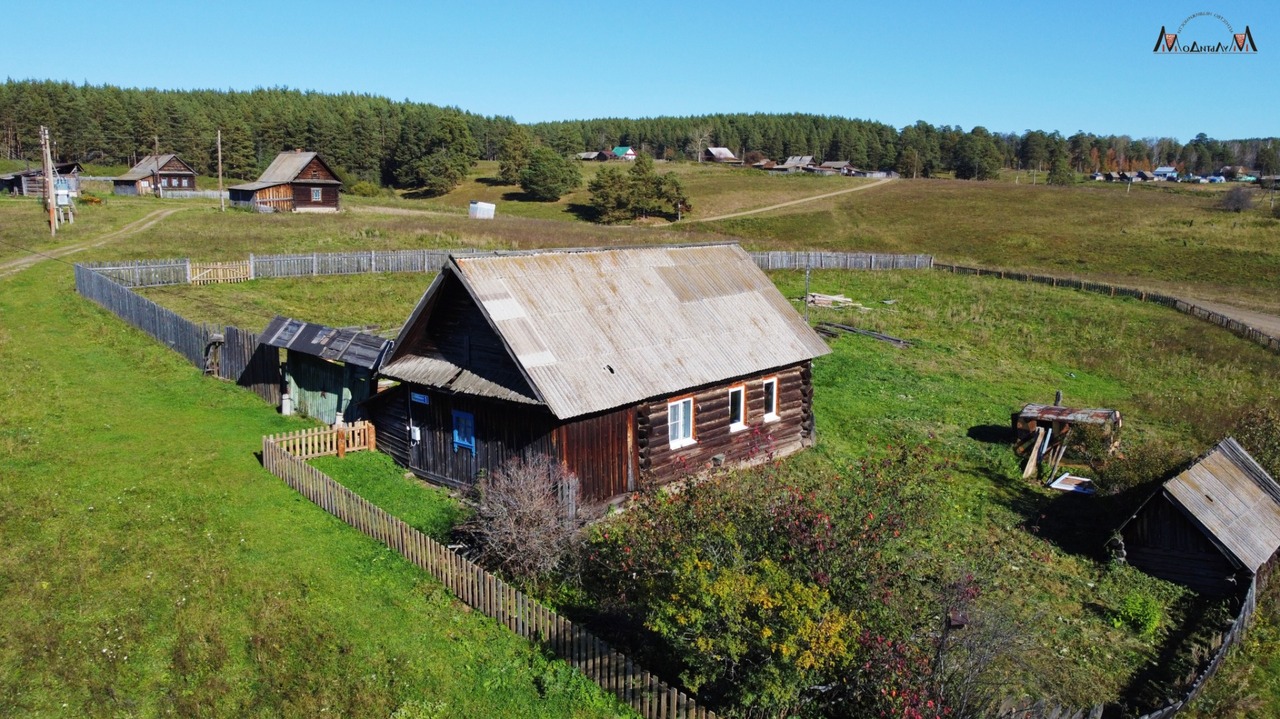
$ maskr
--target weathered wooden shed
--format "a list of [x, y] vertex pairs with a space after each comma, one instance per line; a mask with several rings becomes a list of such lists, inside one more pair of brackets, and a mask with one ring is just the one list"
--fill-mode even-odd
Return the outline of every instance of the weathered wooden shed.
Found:
[[340, 208], [339, 194], [342, 184], [333, 171], [317, 153], [297, 150], [279, 154], [257, 181], [229, 187], [229, 199], [233, 206], [249, 208], [264, 212], [337, 212]]
[[195, 190], [197, 173], [192, 167], [175, 154], [146, 155], [125, 174], [113, 179], [113, 194], [134, 196], [158, 193], [162, 196], [165, 190]]
[[[0, 193], [25, 196], [43, 197], [45, 180], [42, 167], [29, 169], [0, 175]], [[58, 163], [54, 165], [54, 172], [57, 179], [67, 180], [73, 197], [80, 197], [80, 175], [83, 169], [78, 163], [72, 163]]]
[[287, 350], [284, 376], [292, 411], [332, 424], [340, 421], [347, 423], [366, 418], [363, 402], [376, 392], [374, 374], [392, 345], [389, 340], [368, 333], [347, 329], [339, 329], [277, 316], [260, 336], [260, 343]]
[[736, 165], [741, 165], [743, 161], [736, 157], [730, 149], [725, 147], [709, 147], [704, 149], [702, 158], [704, 161]]
[[636, 489], [642, 481], [665, 482], [709, 466], [741, 464], [791, 453], [811, 444], [813, 437], [811, 360], [830, 351], [744, 251], [735, 244], [452, 255], [410, 316], [380, 374], [402, 383], [368, 401], [380, 448], [422, 477], [456, 487], [471, 485], [479, 472], [493, 472], [513, 456], [540, 453], [562, 460], [579, 478], [581, 492], [587, 500], [605, 500]]
[[1184, 585], [1208, 595], [1227, 595], [1243, 591], [1280, 548], [1280, 485], [1230, 436], [1166, 483], [1120, 527], [1120, 549], [1129, 563], [1149, 574]]

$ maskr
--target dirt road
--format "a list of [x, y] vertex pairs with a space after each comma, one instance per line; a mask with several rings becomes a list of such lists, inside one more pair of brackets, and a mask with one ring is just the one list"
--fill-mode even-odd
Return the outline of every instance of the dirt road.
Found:
[[37, 254], [29, 254], [23, 257], [0, 264], [0, 278], [9, 276], [48, 259], [56, 259], [127, 237], [150, 228], [163, 219], [183, 208], [176, 208], [155, 211], [114, 231], [70, 245], [47, 250]]
[[713, 217], [689, 219], [683, 222], [690, 223], [707, 222], [733, 218], [772, 211], [778, 209], [831, 197], [870, 189], [893, 181], [893, 178], [886, 178], [870, 184], [860, 185], [845, 189], [781, 203], [761, 208], [722, 215]]
[[1252, 310], [1244, 309], [1236, 306], [1183, 297], [1185, 301], [1203, 308], [1226, 316], [1273, 337], [1280, 337], [1280, 317]]

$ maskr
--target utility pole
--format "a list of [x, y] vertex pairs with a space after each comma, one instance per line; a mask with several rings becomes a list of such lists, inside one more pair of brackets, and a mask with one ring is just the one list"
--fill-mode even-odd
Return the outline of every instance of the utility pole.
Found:
[[153, 135], [153, 191], [156, 197], [164, 197], [160, 187], [159, 166], [159, 152], [158, 135]]
[[225, 212], [225, 199], [223, 195], [223, 172], [222, 157], [221, 134], [220, 128], [217, 132], [217, 151], [218, 173], [218, 190], [220, 202], [220, 212]]
[[49, 132], [47, 127], [40, 126], [40, 137], [43, 167], [44, 187], [44, 198], [49, 217], [51, 236], [56, 236], [57, 222], [55, 211], [53, 168], [50, 147]]

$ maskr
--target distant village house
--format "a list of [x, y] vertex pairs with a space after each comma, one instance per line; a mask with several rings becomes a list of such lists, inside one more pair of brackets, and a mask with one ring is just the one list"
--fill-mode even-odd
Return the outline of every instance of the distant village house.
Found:
[[279, 154], [257, 181], [229, 187], [229, 198], [233, 206], [248, 208], [263, 212], [336, 212], [340, 209], [339, 194], [342, 184], [333, 171], [317, 153], [297, 150]]
[[733, 154], [732, 151], [724, 147], [711, 147], [704, 149], [702, 157], [703, 161], [721, 163], [726, 164], [741, 165], [742, 161]]
[[135, 196], [154, 194], [162, 194], [166, 190], [195, 190], [197, 174], [193, 168], [175, 154], [146, 155], [125, 174], [113, 179], [113, 194]]

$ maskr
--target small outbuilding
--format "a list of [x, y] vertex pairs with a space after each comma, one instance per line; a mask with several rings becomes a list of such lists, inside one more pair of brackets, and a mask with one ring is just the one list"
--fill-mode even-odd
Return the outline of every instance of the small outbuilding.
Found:
[[1157, 179], [1168, 181], [1175, 181], [1178, 177], [1178, 173], [1175, 167], [1171, 166], [1160, 166], [1155, 169], [1153, 173]]
[[729, 148], [721, 147], [710, 147], [705, 149], [704, 148], [702, 160], [709, 162], [736, 165], [740, 165], [744, 162], [736, 157]]
[[636, 151], [630, 146], [619, 146], [613, 148], [611, 152], [614, 158], [627, 161], [633, 161], [636, 159], [637, 155]]
[[577, 476], [584, 500], [607, 500], [637, 489], [643, 482], [662, 483], [714, 466], [745, 464], [797, 451], [813, 442], [811, 361], [830, 350], [744, 251], [735, 244], [451, 255], [409, 318], [380, 374], [401, 383], [368, 401], [380, 448], [421, 477], [453, 487], [471, 487], [479, 473], [492, 473], [513, 457], [543, 454], [565, 463]]
[[[0, 175], [0, 192], [13, 195], [40, 197], [44, 197], [44, 189], [45, 179], [42, 167], [29, 169]], [[59, 163], [54, 165], [54, 172], [56, 180], [64, 180], [68, 183], [72, 197], [80, 197], [80, 174], [83, 168], [77, 163]]]
[[135, 196], [154, 194], [162, 195], [168, 190], [195, 191], [197, 174], [193, 168], [175, 154], [146, 155], [126, 173], [113, 179], [113, 194]]
[[298, 151], [280, 153], [257, 181], [229, 187], [229, 199], [233, 206], [248, 208], [263, 212], [337, 212], [340, 208], [339, 194], [342, 184], [328, 164], [316, 152]]
[[332, 425], [339, 422], [350, 423], [364, 418], [363, 402], [376, 392], [374, 375], [392, 345], [390, 340], [357, 330], [333, 328], [277, 315], [260, 336], [260, 344], [287, 350], [283, 373], [290, 405], [282, 409], [314, 418]]
[[1280, 485], [1230, 436], [1166, 483], [1121, 526], [1117, 549], [1128, 563], [1149, 574], [1171, 581], [1208, 595], [1228, 595], [1243, 592], [1264, 567], [1272, 561], [1280, 544]]

